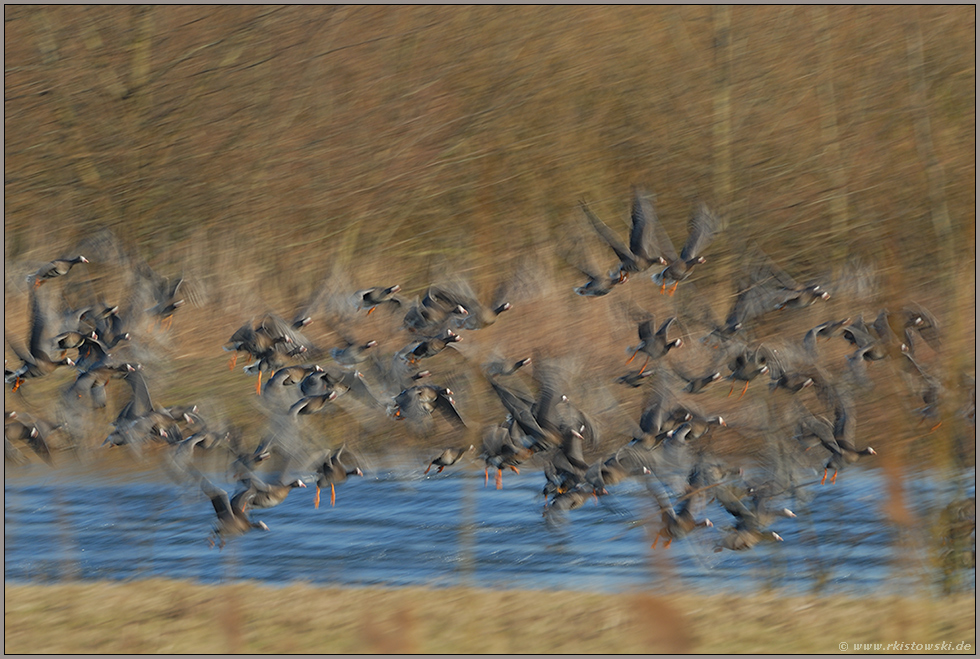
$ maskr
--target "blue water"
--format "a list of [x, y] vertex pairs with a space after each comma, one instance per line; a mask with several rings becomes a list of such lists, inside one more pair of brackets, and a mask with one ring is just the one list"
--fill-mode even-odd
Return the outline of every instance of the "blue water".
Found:
[[[703, 511], [716, 525], [675, 542], [667, 549], [649, 547], [659, 521], [659, 510], [645, 483], [631, 480], [612, 488], [612, 493], [549, 523], [543, 515], [542, 474], [532, 470], [505, 474], [503, 490], [484, 486], [482, 470], [453, 468], [433, 477], [410, 467], [382, 469], [338, 486], [336, 507], [329, 506], [329, 492], [322, 493], [320, 509], [313, 509], [313, 488], [294, 490], [281, 506], [251, 513], [271, 528], [230, 539], [222, 551], [206, 542], [215, 515], [209, 501], [198, 491], [186, 491], [157, 475], [106, 476], [69, 474], [33, 464], [24, 470], [8, 470], [5, 482], [5, 581], [44, 582], [69, 579], [118, 580], [163, 577], [211, 583], [251, 580], [280, 585], [296, 582], [354, 586], [465, 585], [496, 588], [568, 589], [619, 592], [642, 587], [670, 586], [705, 592], [741, 592], [772, 588], [790, 592], [819, 592], [857, 595], [910, 592], [937, 588], [936, 541], [927, 525], [897, 526], [886, 515], [888, 496], [883, 474], [876, 470], [849, 469], [834, 486], [812, 485], [810, 501], [785, 501], [799, 517], [779, 520], [771, 527], [786, 541], [760, 545], [747, 552], [714, 551], [732, 518], [715, 503]], [[930, 519], [963, 488], [972, 496], [976, 475], [971, 471], [952, 480], [915, 476], [904, 481], [906, 501], [914, 516]], [[215, 475], [215, 482], [229, 489], [234, 486]]]

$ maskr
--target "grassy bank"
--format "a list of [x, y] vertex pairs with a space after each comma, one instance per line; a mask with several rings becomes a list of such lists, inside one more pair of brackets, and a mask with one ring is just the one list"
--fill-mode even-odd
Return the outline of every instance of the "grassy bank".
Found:
[[643, 653], [674, 652], [725, 653], [836, 653], [840, 643], [967, 642], [975, 649], [975, 598], [966, 596], [941, 599], [864, 599], [728, 595], [706, 596], [643, 593], [612, 595], [578, 592], [498, 591], [456, 588], [441, 590], [316, 588], [305, 585], [276, 588], [247, 584], [207, 586], [175, 581], [151, 580], [137, 582], [5, 586], [5, 649], [7, 653]]

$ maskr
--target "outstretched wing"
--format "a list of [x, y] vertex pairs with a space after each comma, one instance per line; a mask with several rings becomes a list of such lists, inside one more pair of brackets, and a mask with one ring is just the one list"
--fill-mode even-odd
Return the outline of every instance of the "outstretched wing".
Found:
[[438, 410], [450, 423], [459, 428], [465, 428], [466, 425], [455, 406], [453, 399], [450, 396], [440, 393], [436, 398], [434, 402], [434, 408]]
[[718, 218], [707, 206], [704, 202], [699, 202], [692, 214], [688, 224], [688, 239], [681, 253], [681, 260], [688, 261], [698, 257], [713, 239], [720, 225]]
[[589, 209], [585, 201], [580, 201], [580, 207], [598, 234], [616, 254], [617, 258], [624, 262], [631, 262], [635, 260], [635, 256], [626, 244], [604, 223]]
[[117, 418], [117, 422], [124, 420], [135, 420], [143, 417], [153, 411], [153, 405], [149, 393], [147, 384], [142, 372], [143, 371], [136, 370], [128, 372], [124, 378], [130, 386], [132, 390], [132, 397], [120, 412]]
[[630, 247], [633, 253], [652, 262], [661, 257], [669, 261], [677, 260], [676, 250], [659, 221], [654, 207], [647, 194], [641, 188], [634, 188], [634, 195], [631, 213], [632, 226], [630, 237]]

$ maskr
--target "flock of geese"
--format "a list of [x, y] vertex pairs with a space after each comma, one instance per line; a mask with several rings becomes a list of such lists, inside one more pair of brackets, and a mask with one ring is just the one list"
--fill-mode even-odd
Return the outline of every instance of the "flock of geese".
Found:
[[[874, 385], [866, 367], [873, 362], [892, 359], [921, 403], [915, 410], [931, 430], [940, 425], [943, 384], [918, 359], [924, 343], [936, 355], [942, 346], [939, 322], [924, 308], [910, 300], [900, 312], [879, 311], [870, 325], [862, 317], [826, 319], [795, 340], [755, 339], [755, 327], [767, 317], [798, 312], [830, 298], [827, 282], [797, 283], [758, 248], [747, 250], [734, 301], [723, 323], [691, 294], [687, 326], [705, 329], [691, 347], [677, 334], [676, 316], [657, 324], [652, 314], [633, 308], [638, 343], [629, 348], [628, 370], [614, 384], [644, 391], [644, 403], [627, 441], [613, 451], [599, 454], [602, 426], [568, 387], [571, 377], [560, 358], [492, 359], [482, 365], [482, 375], [500, 402], [501, 422], [482, 429], [480, 448], [466, 442], [438, 453], [424, 471], [437, 473], [475, 455], [483, 462], [485, 485], [493, 469], [498, 490], [506, 472], [527, 463], [543, 469], [544, 515], [553, 522], [631, 477], [649, 481], [662, 515], [653, 545], [670, 543], [714, 524], [702, 515], [708, 503], [717, 502], [732, 518], [715, 550], [746, 550], [762, 542], [783, 541], [771, 525], [796, 514], [780, 504], [814, 483], [833, 484], [845, 469], [877, 452], [860, 442], [854, 403]], [[459, 278], [431, 285], [413, 301], [401, 296], [399, 285], [346, 292], [344, 302], [355, 317], [379, 313], [399, 321], [408, 341], [391, 355], [375, 340], [361, 341], [346, 331], [344, 344], [323, 351], [303, 334], [312, 317], [301, 312], [291, 322], [271, 312], [243, 324], [224, 344], [231, 370], [243, 355], [269, 429], [253, 449], [234, 428], [214, 424], [195, 405], [163, 407], [153, 402], [142, 360], [153, 358], [142, 339], [151, 332], [167, 332], [184, 301], [182, 280], [159, 277], [144, 261], [131, 257], [107, 230], [66, 258], [53, 260], [28, 276], [29, 330], [28, 346], [6, 337], [22, 363], [4, 374], [10, 392], [20, 392], [59, 368], [75, 369], [76, 379], [60, 394], [58, 424], [18, 411], [5, 411], [5, 461], [25, 461], [15, 443], [25, 443], [45, 462], [53, 464], [50, 433], [60, 431], [77, 443], [89, 431], [91, 415], [107, 406], [106, 387], [128, 385], [132, 394], [113, 420], [102, 446], [125, 446], [137, 453], [162, 446], [169, 476], [199, 488], [209, 499], [217, 517], [211, 543], [267, 526], [250, 512], [279, 505], [296, 488], [316, 487], [315, 506], [319, 506], [321, 490], [329, 486], [334, 506], [337, 487], [353, 476], [362, 476], [363, 458], [345, 443], [330, 448], [308, 440], [310, 415], [330, 415], [343, 402], [365, 418], [409, 424], [420, 435], [443, 423], [462, 438], [470, 435], [453, 393], [432, 370], [439, 354], [518, 309], [502, 291], [487, 305]], [[633, 277], [651, 276], [650, 296], [673, 296], [700, 266], [720, 230], [719, 220], [703, 202], [693, 208], [683, 249], [678, 254], [659, 222], [649, 195], [634, 189], [629, 240], [623, 240], [582, 201], [582, 214], [616, 258], [611, 268], [596, 268], [582, 252], [564, 256], [589, 279], [573, 291], [583, 297], [609, 296]], [[730, 382], [729, 396], [742, 396], [757, 378], [767, 383], [769, 393], [755, 423], [738, 429], [756, 438], [756, 453], [742, 462], [715, 450], [712, 433], [730, 425], [721, 415], [704, 413], [696, 401], [712, 384]], [[96, 280], [76, 274], [91, 262], [79, 252], [86, 246], [99, 252], [103, 264], [121, 269], [130, 296], [125, 307], [107, 304]], [[201, 470], [194, 456], [218, 449], [231, 451], [232, 493], [214, 484]], [[690, 349], [708, 355], [698, 372], [689, 372], [671, 356]], [[831, 340], [851, 346], [846, 360], [831, 364], [818, 345]]]

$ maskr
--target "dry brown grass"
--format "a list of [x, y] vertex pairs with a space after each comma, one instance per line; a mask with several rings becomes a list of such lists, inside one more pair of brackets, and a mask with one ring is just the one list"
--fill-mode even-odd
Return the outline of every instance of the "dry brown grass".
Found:
[[[975, 152], [974, 7], [836, 7], [824, 12], [801, 7], [740, 7], [726, 13], [707, 7], [256, 7], [10, 7], [5, 10], [5, 228], [8, 259], [61, 248], [93, 225], [108, 224], [163, 265], [208, 278], [215, 298], [233, 300], [253, 288], [258, 300], [295, 296], [334, 259], [385, 260], [384, 269], [412, 290], [429, 283], [431, 257], [470, 255], [478, 282], [496, 278], [498, 259], [516, 246], [545, 243], [572, 220], [576, 199], [585, 194], [604, 218], [623, 214], [632, 182], [653, 186], [669, 230], [680, 227], [693, 197], [702, 195], [725, 212], [733, 233], [762, 241], [781, 260], [791, 259], [805, 269], [823, 266], [830, 254], [872, 253], [883, 234], [898, 241], [902, 260], [930, 285], [942, 279], [928, 264], [942, 249], [933, 227], [934, 198], [926, 168], [940, 166], [953, 237], [969, 254], [960, 254], [964, 274], [972, 273]], [[227, 265], [290, 263], [282, 277], [261, 277]], [[932, 146], [924, 152], [915, 121], [925, 112]], [[921, 33], [923, 67], [913, 68], [909, 44]], [[731, 45], [714, 53], [716, 37], [726, 27]], [[922, 95], [911, 91], [920, 70], [925, 83]], [[728, 145], [729, 156], [717, 158], [717, 144]]]
[[630, 593], [617, 596], [577, 592], [500, 591], [454, 588], [444, 590], [315, 588], [304, 585], [276, 588], [246, 584], [211, 586], [161, 580], [138, 582], [5, 586], [5, 652], [10, 653], [587, 653], [835, 653], [839, 643], [966, 642], [975, 648], [975, 600], [971, 595], [942, 599], [865, 599], [797, 597]]

